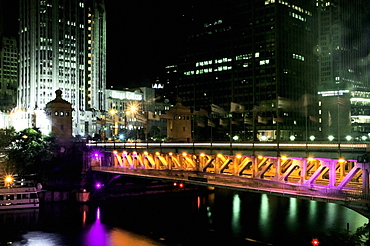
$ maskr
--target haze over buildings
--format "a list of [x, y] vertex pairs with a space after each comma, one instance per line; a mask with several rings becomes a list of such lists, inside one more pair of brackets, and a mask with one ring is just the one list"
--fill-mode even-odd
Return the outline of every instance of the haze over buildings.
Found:
[[[368, 1], [322, 0], [243, 0], [195, 1], [147, 1], [136, 3], [93, 1], [66, 1], [46, 0], [42, 1], [20, 1], [19, 44], [19, 58], [19, 70], [17, 107], [27, 112], [22, 119], [28, 125], [34, 122], [34, 117], [52, 98], [56, 89], [63, 90], [63, 97], [73, 105], [73, 135], [85, 135], [98, 132], [99, 128], [96, 119], [113, 107], [112, 100], [106, 97], [105, 89], [111, 85], [122, 88], [154, 85], [162, 91], [161, 99], [168, 98], [174, 105], [176, 97], [181, 97], [183, 105], [190, 108], [194, 114], [192, 124], [193, 140], [229, 140], [237, 136], [240, 141], [253, 139], [279, 141], [319, 139], [324, 141], [330, 134], [336, 139], [345, 140], [347, 136], [360, 139], [364, 136], [369, 137], [370, 128], [368, 55], [370, 43], [368, 37], [369, 5]], [[4, 94], [5, 89], [3, 81], [0, 93]], [[5, 88], [15, 85], [13, 80]], [[14, 65], [9, 55], [7, 61]], [[118, 39], [116, 35], [123, 33]]]

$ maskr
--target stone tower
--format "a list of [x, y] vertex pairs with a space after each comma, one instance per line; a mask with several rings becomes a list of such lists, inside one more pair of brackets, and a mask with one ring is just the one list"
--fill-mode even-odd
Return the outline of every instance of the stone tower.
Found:
[[177, 104], [166, 113], [167, 117], [166, 118], [168, 119], [167, 124], [167, 140], [171, 142], [190, 142], [192, 141], [191, 132], [191, 114], [192, 116], [190, 109], [182, 105], [181, 100], [182, 99], [177, 99]]
[[72, 137], [72, 104], [62, 98], [62, 92], [59, 88], [56, 92], [56, 98], [48, 103], [46, 104], [45, 111], [46, 116], [50, 123], [51, 128], [50, 130], [56, 137], [61, 138], [68, 138]]

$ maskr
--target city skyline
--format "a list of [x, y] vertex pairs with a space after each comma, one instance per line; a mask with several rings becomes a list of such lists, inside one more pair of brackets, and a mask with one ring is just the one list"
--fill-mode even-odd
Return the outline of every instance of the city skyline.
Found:
[[[176, 62], [178, 36], [181, 30], [178, 26], [180, 14], [180, 4], [167, 0], [158, 2], [154, 1], [145, 0], [140, 2], [112, 1], [106, 1], [107, 23], [107, 88], [123, 88], [147, 86], [151, 84], [161, 72], [166, 65], [171, 65]], [[5, 11], [4, 12], [4, 24], [5, 34], [18, 37], [19, 24], [17, 20], [19, 18], [18, 1], [3, 1]], [[141, 61], [148, 61], [143, 66]], [[124, 71], [124, 76], [122, 76], [122, 71]]]

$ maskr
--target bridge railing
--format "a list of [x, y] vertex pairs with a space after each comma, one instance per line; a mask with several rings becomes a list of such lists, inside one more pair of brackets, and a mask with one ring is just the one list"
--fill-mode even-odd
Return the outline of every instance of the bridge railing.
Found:
[[337, 158], [342, 157], [348, 159], [358, 159], [365, 155], [368, 150], [370, 151], [370, 145], [366, 143], [317, 142], [286, 142], [282, 143], [274, 142], [248, 142], [244, 143], [236, 142], [202, 142], [185, 143], [163, 142], [89, 142], [86, 146], [107, 149], [114, 150], [112, 149], [143, 150], [156, 149], [162, 152], [178, 152], [182, 151], [195, 152], [199, 153], [201, 151], [214, 152], [218, 151], [225, 153], [233, 154], [237, 152], [241, 152], [248, 155], [270, 152], [271, 155], [279, 155], [282, 153], [293, 153], [298, 157], [306, 157], [311, 154], [324, 158], [335, 156]]
[[[333, 201], [333, 200], [346, 203], [347, 205], [352, 204], [363, 206], [370, 204], [370, 195], [364, 193], [360, 190], [341, 190], [318, 186], [312, 187], [278, 182], [271, 180], [265, 180], [253, 179], [242, 177], [238, 177], [220, 174], [210, 173], [197, 173], [186, 171], [165, 170], [145, 169], [133, 169], [120, 167], [114, 166], [116, 167], [93, 167], [92, 170], [119, 173], [129, 175], [135, 175], [143, 177], [148, 177], [166, 179], [177, 181], [182, 181], [195, 184], [215, 186], [222, 186], [237, 189], [254, 191], [266, 193], [273, 193], [279, 195], [294, 197], [306, 197], [312, 200], [322, 200]], [[207, 181], [197, 181], [200, 177]], [[198, 179], [188, 178], [190, 177], [198, 177]]]

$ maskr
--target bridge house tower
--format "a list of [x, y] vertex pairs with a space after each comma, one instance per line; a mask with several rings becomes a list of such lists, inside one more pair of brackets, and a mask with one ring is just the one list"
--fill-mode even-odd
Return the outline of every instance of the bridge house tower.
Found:
[[167, 118], [167, 141], [174, 142], [192, 142], [191, 131], [191, 113], [190, 109], [182, 105], [181, 99], [177, 99], [177, 104], [167, 112], [165, 118]]
[[72, 137], [72, 104], [62, 98], [62, 92], [59, 88], [56, 92], [56, 98], [53, 100], [47, 103], [45, 109], [46, 117], [48, 120], [50, 125], [49, 125], [48, 129], [58, 137], [61, 138], [67, 138]]

